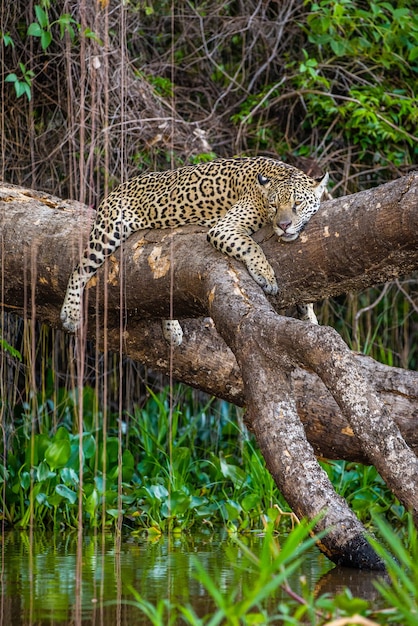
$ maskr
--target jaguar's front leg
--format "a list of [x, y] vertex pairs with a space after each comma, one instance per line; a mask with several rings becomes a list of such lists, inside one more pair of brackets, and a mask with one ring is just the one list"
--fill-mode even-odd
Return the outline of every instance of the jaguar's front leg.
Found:
[[218, 250], [244, 263], [248, 271], [257, 284], [259, 284], [268, 295], [275, 295], [278, 291], [278, 287], [273, 268], [272, 268], [260, 246], [252, 239], [251, 234], [260, 228], [263, 224], [255, 220], [255, 227], [243, 225], [243, 214], [248, 223], [248, 209], [236, 206], [231, 210], [210, 229], [207, 236], [209, 242]]

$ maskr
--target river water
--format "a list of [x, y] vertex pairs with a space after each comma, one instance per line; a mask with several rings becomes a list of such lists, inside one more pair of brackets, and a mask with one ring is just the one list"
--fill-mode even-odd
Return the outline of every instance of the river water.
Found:
[[[183, 605], [191, 605], [199, 616], [206, 615], [214, 610], [212, 599], [195, 575], [195, 562], [196, 556], [222, 592], [237, 588], [239, 592], [254, 583], [254, 574], [239, 545], [224, 533], [171, 537], [154, 537], [123, 535], [117, 542], [112, 534], [80, 535], [76, 533], [55, 534], [22, 532], [5, 532], [1, 537], [1, 573], [0, 626], [141, 626], [153, 623], [132, 603], [134, 590], [154, 605], [164, 598]], [[375, 601], [378, 595], [373, 586], [374, 574], [336, 567], [313, 547], [305, 557], [301, 568], [287, 580], [293, 591], [299, 593], [302, 579], [317, 594], [328, 592], [334, 595], [348, 586], [354, 595]], [[263, 540], [262, 536], [252, 535], [242, 539], [256, 555], [260, 552]], [[286, 602], [287, 596], [280, 588], [270, 602]]]

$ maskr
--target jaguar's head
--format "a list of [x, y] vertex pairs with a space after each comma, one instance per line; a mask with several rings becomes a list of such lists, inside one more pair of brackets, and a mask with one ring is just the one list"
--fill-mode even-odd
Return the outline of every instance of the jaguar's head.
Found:
[[272, 217], [273, 229], [281, 240], [288, 242], [295, 240], [311, 217], [317, 212], [320, 206], [320, 201], [328, 181], [328, 174], [324, 175], [320, 180], [316, 180], [297, 170], [292, 167], [285, 177], [269, 177], [259, 174], [258, 181], [266, 196]]

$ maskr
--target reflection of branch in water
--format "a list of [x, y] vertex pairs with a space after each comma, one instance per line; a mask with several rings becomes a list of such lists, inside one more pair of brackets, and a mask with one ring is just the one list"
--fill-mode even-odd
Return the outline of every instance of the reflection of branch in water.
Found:
[[374, 607], [378, 606], [383, 600], [374, 585], [375, 580], [382, 579], [389, 580], [387, 573], [367, 570], [354, 570], [351, 568], [336, 566], [321, 577], [315, 585], [315, 597], [327, 593], [333, 596], [343, 592], [345, 588], [349, 589], [353, 597], [358, 597], [373, 603]]

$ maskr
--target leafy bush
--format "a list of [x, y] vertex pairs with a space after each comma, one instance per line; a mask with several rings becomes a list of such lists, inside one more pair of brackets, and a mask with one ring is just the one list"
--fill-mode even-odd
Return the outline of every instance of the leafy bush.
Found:
[[[356, 148], [358, 161], [374, 166], [390, 163], [399, 166], [414, 163], [418, 155], [416, 128], [418, 117], [417, 95], [418, 61], [418, 15], [412, 6], [405, 7], [403, 2], [388, 3], [383, 0], [377, 0], [365, 6], [353, 0], [323, 0], [318, 3], [309, 3], [306, 31], [309, 43], [306, 61], [299, 66], [300, 78], [295, 78], [298, 88], [308, 89], [305, 99], [308, 105], [307, 119], [314, 127], [333, 128], [326, 139], [331, 142], [336, 136]], [[307, 72], [309, 61], [313, 69]], [[311, 88], [316, 89], [316, 93], [308, 93]]]

